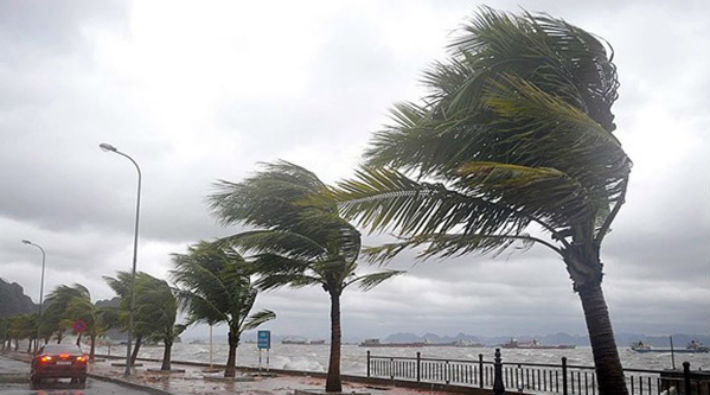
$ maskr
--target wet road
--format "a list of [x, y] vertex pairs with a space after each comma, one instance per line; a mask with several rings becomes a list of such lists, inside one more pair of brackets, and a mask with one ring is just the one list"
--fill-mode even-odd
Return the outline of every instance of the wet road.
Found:
[[21, 376], [27, 377], [29, 370], [29, 364], [2, 357], [0, 357], [0, 395], [90, 395], [109, 394], [146, 395], [150, 393], [136, 390], [89, 378], [85, 389], [76, 389], [70, 388], [68, 384], [63, 385], [61, 384], [46, 388], [35, 390], [30, 389], [29, 381], [19, 382], [18, 378]]

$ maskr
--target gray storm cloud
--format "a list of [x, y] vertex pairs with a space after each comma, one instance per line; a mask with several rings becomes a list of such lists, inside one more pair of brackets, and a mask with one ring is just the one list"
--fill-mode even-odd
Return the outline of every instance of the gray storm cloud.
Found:
[[[0, 278], [19, 283], [37, 300], [39, 264], [37, 253], [18, 242], [27, 238], [43, 245], [48, 253], [48, 290], [59, 284], [78, 282], [88, 285], [96, 299], [113, 296], [100, 277], [129, 269], [135, 198], [135, 171], [125, 159], [99, 151], [97, 144], [108, 141], [134, 156], [144, 171], [144, 185], [139, 268], [164, 277], [171, 268], [169, 252], [182, 252], [189, 243], [237, 232], [238, 227], [221, 228], [210, 214], [205, 199], [216, 179], [239, 180], [256, 170], [257, 162], [283, 158], [308, 167], [329, 182], [351, 176], [372, 133], [388, 122], [387, 110], [397, 101], [416, 100], [425, 93], [419, 82], [423, 69], [445, 55], [445, 46], [477, 4], [466, 2], [315, 2], [296, 7], [285, 2], [279, 11], [261, 5], [70, 1], [15, 1], [0, 2], [0, 229]], [[710, 6], [704, 1], [690, 1], [678, 6], [662, 1], [593, 2], [506, 1], [489, 4], [509, 11], [545, 11], [604, 37], [614, 46], [622, 87], [615, 109], [618, 136], [634, 162], [629, 196], [602, 251], [606, 274], [605, 289], [616, 330], [653, 333], [706, 332], [710, 313], [710, 172], [710, 82], [707, 71], [710, 66]], [[531, 251], [494, 258], [473, 256], [414, 264], [414, 252], [406, 252], [391, 265], [410, 272], [365, 294], [351, 289], [342, 297], [345, 336], [379, 337], [397, 331], [487, 334], [566, 331], [584, 334], [581, 308], [559, 257], [537, 247]], [[320, 289], [280, 290], [262, 295], [257, 306], [275, 310], [280, 318], [270, 324], [274, 330], [293, 335], [328, 334], [327, 299]], [[366, 243], [374, 244], [387, 236], [370, 236]]]

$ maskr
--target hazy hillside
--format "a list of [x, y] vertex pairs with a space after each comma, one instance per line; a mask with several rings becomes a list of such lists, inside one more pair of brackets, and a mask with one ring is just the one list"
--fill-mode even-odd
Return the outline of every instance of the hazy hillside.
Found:
[[29, 296], [25, 295], [22, 287], [16, 283], [9, 283], [0, 278], [0, 318], [10, 317], [18, 314], [34, 312], [37, 311], [38, 306], [34, 304]]

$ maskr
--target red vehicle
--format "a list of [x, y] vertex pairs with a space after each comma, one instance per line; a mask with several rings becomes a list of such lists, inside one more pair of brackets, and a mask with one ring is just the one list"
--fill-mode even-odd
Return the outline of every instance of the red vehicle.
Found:
[[70, 378], [72, 383], [79, 384], [80, 388], [85, 388], [87, 373], [87, 357], [76, 345], [58, 344], [47, 344], [40, 348], [39, 353], [33, 358], [31, 366], [31, 375], [30, 375], [32, 387], [35, 388], [45, 379], [51, 379]]

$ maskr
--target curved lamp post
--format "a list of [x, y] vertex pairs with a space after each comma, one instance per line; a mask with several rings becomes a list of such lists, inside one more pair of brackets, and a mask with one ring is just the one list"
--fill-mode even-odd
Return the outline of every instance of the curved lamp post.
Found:
[[32, 242], [28, 240], [22, 240], [22, 243], [38, 248], [42, 254], [42, 266], [41, 275], [40, 290], [39, 303], [38, 314], [37, 333], [36, 346], [39, 346], [40, 333], [41, 317], [42, 313], [43, 297], [43, 290], [45, 270], [45, 266], [46, 254], [43, 248], [39, 245]]
[[141, 181], [142, 177], [140, 168], [136, 161], [128, 155], [120, 151], [115, 147], [106, 143], [102, 143], [98, 146], [105, 152], [112, 152], [122, 156], [130, 160], [135, 166], [138, 174], [137, 195], [135, 226], [134, 237], [134, 246], [130, 287], [130, 298], [129, 321], [125, 369], [124, 376], [129, 376], [131, 373], [131, 356], [132, 338], [134, 327], [134, 313], [135, 297], [134, 286], [136, 274], [137, 251], [138, 241], [140, 203]]

